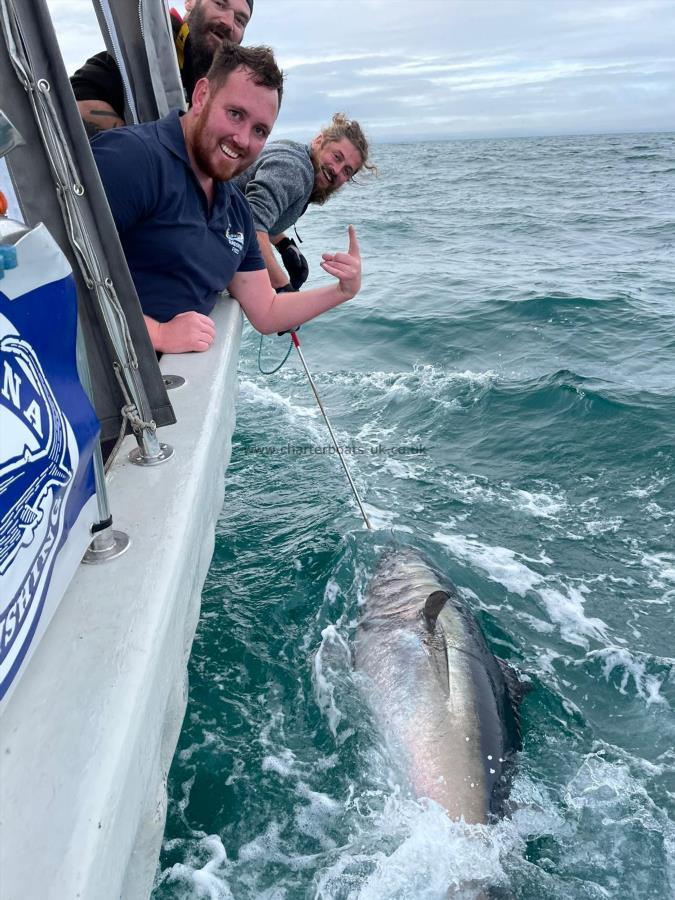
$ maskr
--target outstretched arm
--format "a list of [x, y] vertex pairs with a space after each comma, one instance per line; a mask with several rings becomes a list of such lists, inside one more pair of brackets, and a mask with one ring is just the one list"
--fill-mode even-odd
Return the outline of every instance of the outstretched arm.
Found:
[[286, 285], [290, 282], [287, 273], [281, 268], [276, 259], [272, 244], [269, 237], [268, 233], [257, 229], [257, 233], [258, 244], [265, 263], [271, 284], [275, 289]]
[[267, 271], [237, 272], [229, 286], [229, 291], [237, 299], [250, 322], [260, 332], [266, 334], [289, 330], [352, 298], [358, 293], [361, 283], [361, 257], [355, 229], [349, 225], [349, 244], [347, 252], [323, 253], [321, 265], [324, 271], [338, 279], [336, 284], [300, 292], [276, 294], [271, 284]]

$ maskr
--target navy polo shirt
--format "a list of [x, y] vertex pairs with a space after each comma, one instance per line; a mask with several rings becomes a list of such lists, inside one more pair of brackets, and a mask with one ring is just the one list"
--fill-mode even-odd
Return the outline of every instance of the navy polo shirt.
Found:
[[163, 323], [180, 313], [193, 310], [205, 314], [211, 312], [221, 291], [228, 286], [236, 272], [262, 270], [265, 266], [258, 245], [249, 207], [240, 191], [228, 182], [216, 182], [211, 210], [190, 165], [178, 111], [174, 111], [159, 121], [104, 131], [92, 141], [91, 147], [144, 313]]

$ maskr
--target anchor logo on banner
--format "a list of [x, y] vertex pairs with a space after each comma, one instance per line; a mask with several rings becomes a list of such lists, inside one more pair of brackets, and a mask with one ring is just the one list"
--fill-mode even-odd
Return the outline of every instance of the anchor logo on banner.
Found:
[[30, 344], [18, 335], [4, 316], [0, 316], [0, 430], [2, 435], [0, 458], [0, 574], [10, 590], [0, 601], [0, 674], [4, 675], [15, 655], [12, 651], [27, 639], [39, 615], [64, 527], [65, 499], [78, 459], [77, 445], [70, 425], [59, 407], [41, 366]]

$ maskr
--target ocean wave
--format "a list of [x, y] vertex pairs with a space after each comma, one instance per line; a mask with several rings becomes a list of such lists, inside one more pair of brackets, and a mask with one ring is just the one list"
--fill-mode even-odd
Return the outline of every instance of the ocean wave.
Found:
[[507, 482], [492, 482], [484, 476], [452, 470], [444, 472], [444, 487], [461, 502], [470, 505], [477, 503], [501, 504], [519, 512], [523, 512], [532, 518], [548, 520], [552, 524], [558, 523], [570, 513], [570, 506], [564, 492], [556, 485], [549, 482], [539, 481], [522, 488]]
[[455, 371], [428, 364], [415, 364], [410, 371], [376, 371], [363, 373], [355, 372], [322, 372], [317, 374], [315, 380], [320, 383], [373, 390], [385, 395], [396, 393], [408, 395], [422, 393], [438, 399], [445, 389], [460, 387], [480, 392], [489, 389], [497, 379], [497, 373], [493, 371], [476, 372], [471, 370]]
[[[627, 155], [623, 157], [624, 161], [630, 162], [656, 159], [660, 160], [664, 158], [660, 153], [646, 152], [636, 153]], [[646, 150], [649, 148], [634, 148], [637, 150]]]
[[490, 580], [502, 585], [511, 593], [524, 597], [528, 594], [535, 594], [543, 605], [551, 622], [558, 627], [563, 640], [574, 645], [587, 647], [590, 640], [606, 642], [608, 627], [600, 618], [586, 616], [584, 609], [585, 601], [584, 592], [581, 587], [559, 585], [556, 576], [547, 576], [527, 565], [533, 562], [548, 565], [541, 560], [532, 560], [505, 547], [483, 544], [475, 538], [462, 535], [437, 532], [433, 534], [433, 540], [449, 549], [455, 557], [469, 563], [484, 572]]
[[267, 386], [244, 378], [240, 383], [240, 396], [242, 400], [257, 407], [279, 409], [287, 413], [293, 418], [308, 418], [313, 419], [318, 418], [320, 414], [317, 407], [309, 404], [303, 405], [293, 403], [290, 398]]
[[606, 308], [607, 301], [605, 299], [568, 294], [564, 292], [557, 292], [548, 294], [535, 294], [530, 296], [516, 297], [507, 301], [510, 309], [521, 315], [529, 317], [550, 319], [553, 314], [562, 313], [568, 318], [575, 313], [586, 314], [590, 311], [601, 311]]
[[211, 900], [236, 900], [227, 883], [227, 874], [231, 864], [219, 835], [204, 835], [190, 847], [189, 860], [185, 863], [177, 863], [162, 872], [156, 887], [165, 885], [168, 889], [179, 888], [183, 894], [187, 890], [196, 897], [205, 897]]
[[[671, 643], [675, 587], [674, 521], [675, 303], [672, 287], [673, 215], [668, 191], [675, 165], [672, 134], [378, 146], [383, 176], [331, 200], [330, 212], [310, 206], [300, 229], [314, 287], [329, 282], [317, 267], [323, 250], [344, 248], [344, 226], [357, 209], [365, 276], [359, 297], [302, 328], [303, 349], [340, 440], [363, 447], [425, 445], [422, 455], [356, 455], [348, 461], [376, 529], [364, 530], [337, 461], [281, 456], [273, 463], [251, 453], [259, 445], [325, 445], [330, 441], [297, 359], [266, 380], [255, 371], [259, 336], [244, 328], [235, 451], [190, 667], [190, 704], [172, 771], [159, 900], [212, 897], [258, 900], [400, 898], [435, 899], [477, 875], [478, 891], [494, 878], [502, 895], [557, 900], [671, 896], [675, 882], [675, 840], [671, 820], [675, 690]], [[425, 550], [458, 584], [496, 651], [521, 662], [535, 685], [523, 704], [524, 745], [511, 797], [511, 817], [474, 833], [411, 796], [368, 715], [347, 652], [367, 578], [390, 535]], [[266, 359], [280, 361], [288, 339], [265, 342]]]
[[[494, 827], [452, 822], [441, 807], [430, 801], [416, 802], [401, 792], [395, 792], [384, 800], [383, 807], [354, 829], [347, 844], [339, 849], [316, 876], [312, 896], [320, 900], [342, 897], [346, 900], [433, 900], [450, 895], [469, 898], [482, 888], [506, 883], [503, 859], [523, 850], [523, 843], [515, 828], [510, 824]], [[438, 852], [439, 845], [445, 849], [443, 853]], [[381, 839], [373, 840], [378, 832]]]
[[641, 563], [648, 573], [651, 586], [661, 589], [665, 589], [675, 584], [675, 554], [668, 552], [662, 552], [660, 553], [643, 553], [641, 559]]
[[606, 682], [613, 685], [620, 694], [627, 695], [631, 693], [643, 700], [647, 706], [656, 705], [670, 706], [669, 701], [662, 691], [672, 684], [671, 692], [675, 698], [675, 659], [654, 656], [622, 647], [606, 647], [588, 652], [583, 660], [578, 661], [574, 664], [582, 667], [591, 674], [599, 668]]
[[573, 413], [595, 423], [598, 428], [604, 419], [617, 417], [628, 412], [645, 420], [650, 412], [657, 411], [664, 414], [675, 414], [675, 399], [671, 395], [636, 389], [632, 385], [615, 383], [579, 374], [569, 369], [561, 369], [539, 377], [515, 380], [502, 377], [495, 382], [492, 393], [495, 398], [523, 399], [523, 410], [541, 408], [550, 417], [564, 412]]
[[552, 495], [543, 491], [529, 491], [521, 489], [513, 489], [513, 507], [524, 511], [536, 518], [557, 519], [562, 512], [569, 507], [562, 493]]

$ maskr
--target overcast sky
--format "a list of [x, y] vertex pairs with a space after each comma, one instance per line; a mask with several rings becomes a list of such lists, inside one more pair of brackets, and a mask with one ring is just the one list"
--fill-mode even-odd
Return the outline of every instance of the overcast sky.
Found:
[[[388, 141], [461, 137], [675, 130], [675, 0], [255, 0], [254, 14], [244, 42], [272, 45], [287, 76], [286, 96], [274, 137], [310, 137], [335, 111], [342, 110], [363, 123], [372, 139]], [[89, 0], [49, 0], [69, 73], [90, 54], [103, 47]]]

